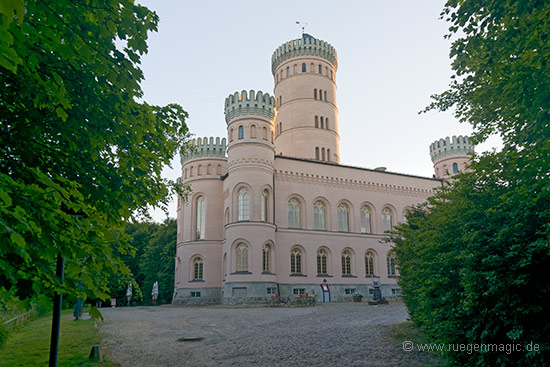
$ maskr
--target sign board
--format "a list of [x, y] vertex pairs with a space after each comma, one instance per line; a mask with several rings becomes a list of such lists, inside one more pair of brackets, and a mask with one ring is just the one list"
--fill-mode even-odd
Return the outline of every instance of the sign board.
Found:
[[329, 292], [329, 288], [327, 284], [324, 283], [320, 286], [322, 287], [322, 291], [325, 292]]

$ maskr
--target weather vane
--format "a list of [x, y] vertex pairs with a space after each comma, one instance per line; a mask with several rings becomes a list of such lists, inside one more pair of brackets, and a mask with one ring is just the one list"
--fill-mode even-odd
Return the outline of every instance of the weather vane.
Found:
[[302, 30], [302, 34], [306, 33], [305, 32], [305, 28], [307, 27], [308, 23], [303, 23], [299, 21], [296, 21], [296, 24], [300, 25]]

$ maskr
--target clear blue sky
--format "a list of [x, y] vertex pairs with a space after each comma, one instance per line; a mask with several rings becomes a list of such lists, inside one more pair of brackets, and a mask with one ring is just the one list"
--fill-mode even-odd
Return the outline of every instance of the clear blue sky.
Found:
[[[429, 154], [429, 144], [442, 137], [471, 133], [470, 125], [458, 123], [451, 113], [432, 112], [418, 115], [419, 111], [430, 103], [430, 95], [444, 91], [449, 84], [451, 72], [449, 54], [450, 40], [443, 39], [449, 25], [438, 18], [445, 0], [356, 1], [207, 1], [142, 0], [138, 2], [156, 11], [160, 18], [159, 31], [149, 37], [149, 53], [143, 57], [142, 66], [146, 80], [142, 83], [145, 101], [154, 104], [179, 103], [189, 114], [188, 125], [194, 136], [227, 136], [222, 104], [226, 97], [235, 91], [254, 89], [272, 93], [271, 54], [281, 43], [301, 37], [301, 30], [296, 21], [308, 22], [306, 32], [333, 45], [338, 52], [337, 93], [341, 163], [370, 168], [385, 166], [390, 171], [432, 177], [433, 169]], [[171, 169], [165, 169], [165, 176], [174, 179], [180, 175], [181, 167], [177, 156]], [[160, 221], [166, 216], [155, 210], [153, 218]], [[176, 208], [172, 205], [170, 216], [175, 218]], [[476, 149], [487, 150], [490, 143]]]

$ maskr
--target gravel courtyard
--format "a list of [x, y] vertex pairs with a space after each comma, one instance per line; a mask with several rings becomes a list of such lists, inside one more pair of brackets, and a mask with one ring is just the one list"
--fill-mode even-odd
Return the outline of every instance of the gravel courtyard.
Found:
[[[395, 302], [382, 306], [370, 306], [364, 303], [341, 303], [321, 304], [314, 307], [248, 308], [236, 308], [220, 306], [189, 307], [181, 306], [142, 307], [101, 309], [106, 321], [101, 324], [101, 333], [104, 340], [103, 349], [108, 359], [124, 366], [300, 366], [310, 365], [333, 366], [423, 366], [430, 362], [427, 356], [404, 352], [401, 344], [392, 339], [390, 332], [392, 325], [405, 321], [408, 315], [403, 303]], [[181, 342], [178, 338], [205, 338], [201, 341]]]

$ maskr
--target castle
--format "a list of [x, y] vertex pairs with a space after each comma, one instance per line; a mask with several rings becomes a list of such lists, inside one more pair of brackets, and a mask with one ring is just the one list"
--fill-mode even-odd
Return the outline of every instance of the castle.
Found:
[[433, 178], [388, 172], [385, 168], [367, 169], [340, 164], [336, 93], [337, 53], [331, 45], [304, 33], [301, 38], [284, 43], [273, 52], [274, 96], [254, 90], [237, 92], [227, 97], [224, 105], [228, 138], [206, 138], [194, 140], [195, 149], [182, 157], [182, 182], [193, 189], [188, 201], [178, 200], [174, 303], [260, 302], [273, 297], [291, 298], [302, 295], [321, 295], [321, 283], [329, 284], [332, 300], [347, 300], [355, 293], [372, 294], [372, 276], [379, 280], [384, 298], [399, 298], [400, 290], [396, 282], [398, 270], [391, 244], [384, 241], [392, 227], [405, 219], [404, 215], [412, 206], [424, 202], [445, 179], [464, 169], [474, 148], [464, 136], [442, 139], [430, 145], [435, 174]]

